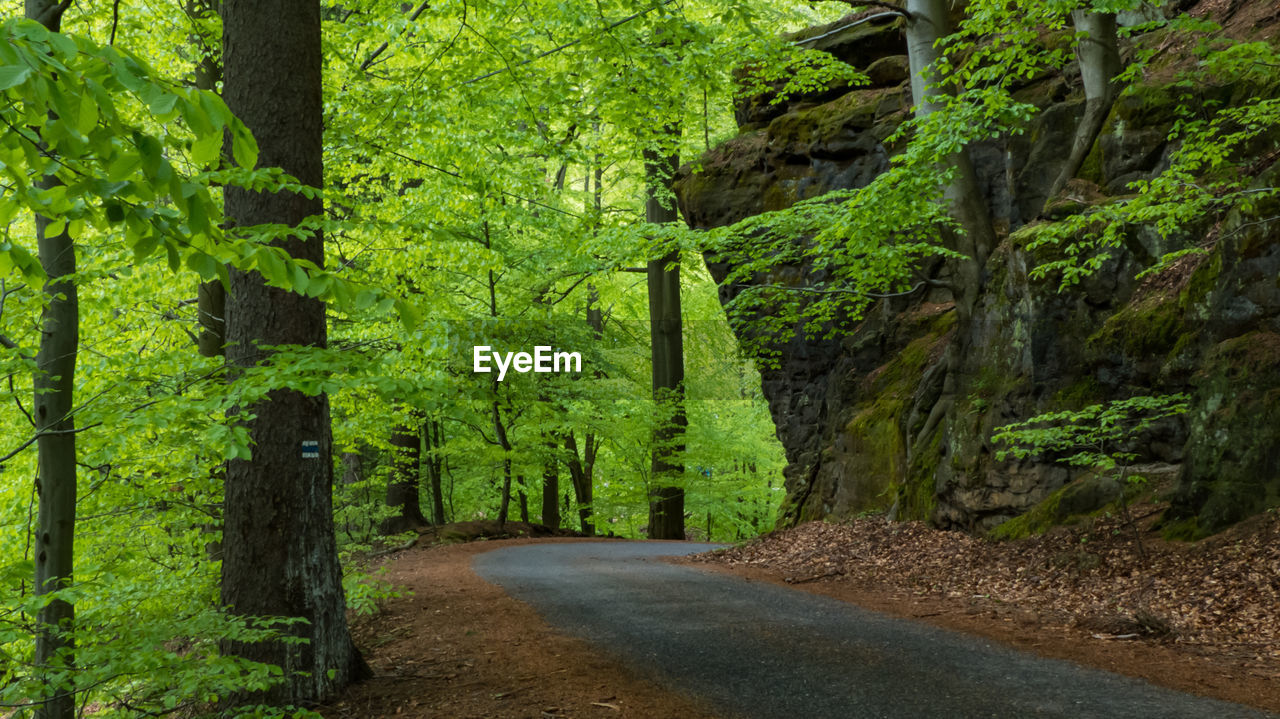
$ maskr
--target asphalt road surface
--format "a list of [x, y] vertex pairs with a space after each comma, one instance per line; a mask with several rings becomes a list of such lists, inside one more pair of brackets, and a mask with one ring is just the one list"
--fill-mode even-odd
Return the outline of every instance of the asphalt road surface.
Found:
[[842, 602], [797, 590], [669, 564], [654, 557], [702, 552], [714, 545], [681, 543], [595, 542], [530, 545], [500, 549], [476, 556], [473, 567], [482, 576], [538, 610], [551, 624], [585, 639], [663, 685], [705, 698], [728, 716], [759, 718], [1000, 718], [1228, 719], [1277, 716], [1237, 705], [1160, 688], [1143, 681], [1011, 649], [986, 640], [861, 609]]

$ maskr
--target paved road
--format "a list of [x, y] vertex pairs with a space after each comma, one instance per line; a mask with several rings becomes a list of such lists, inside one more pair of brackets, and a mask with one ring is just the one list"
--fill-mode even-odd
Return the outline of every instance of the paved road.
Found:
[[1188, 695], [1064, 661], [1044, 659], [977, 638], [860, 609], [838, 601], [779, 586], [672, 565], [652, 558], [705, 551], [711, 544], [595, 542], [531, 545], [501, 549], [476, 556], [475, 571], [535, 608], [552, 624], [586, 639], [663, 684], [706, 698], [728, 716], [768, 719], [818, 717], [916, 719], [927, 717], [1020, 719], [1034, 717], [1144, 719], [1222, 719], [1276, 717], [1242, 706]]

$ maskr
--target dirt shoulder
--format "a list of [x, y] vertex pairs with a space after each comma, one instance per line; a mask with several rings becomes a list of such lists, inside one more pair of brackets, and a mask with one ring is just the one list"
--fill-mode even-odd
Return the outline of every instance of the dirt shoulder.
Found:
[[752, 580], [783, 584], [886, 613], [988, 638], [1045, 656], [1064, 659], [1147, 680], [1165, 687], [1280, 712], [1280, 518], [1273, 513], [1198, 544], [1165, 543], [1148, 534], [1144, 544], [1146, 559], [1140, 559], [1129, 536], [1111, 519], [1027, 539], [997, 544], [912, 523], [889, 524], [877, 518], [847, 524], [811, 523], [717, 553], [678, 560]]
[[374, 678], [353, 687], [320, 711], [328, 719], [407, 717], [522, 719], [563, 718], [710, 719], [716, 715], [700, 703], [641, 679], [615, 661], [581, 641], [556, 633], [530, 608], [474, 574], [470, 565], [474, 555], [505, 546], [572, 539], [520, 539], [415, 547], [385, 558], [386, 580], [411, 591], [413, 595], [387, 601], [381, 614], [355, 621], [352, 634], [375, 672]]

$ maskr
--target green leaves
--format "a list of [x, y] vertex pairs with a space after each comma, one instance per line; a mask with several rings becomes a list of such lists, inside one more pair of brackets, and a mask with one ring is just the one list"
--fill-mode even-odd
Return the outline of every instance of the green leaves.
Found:
[[1112, 470], [1120, 463], [1133, 459], [1134, 455], [1124, 449], [1125, 444], [1138, 436], [1159, 420], [1183, 414], [1187, 411], [1189, 398], [1185, 394], [1142, 396], [1089, 406], [1082, 409], [1044, 413], [1026, 421], [998, 427], [992, 440], [1009, 446], [996, 452], [997, 459], [1002, 461], [1008, 457], [1022, 458], [1044, 455], [1061, 457], [1060, 461], [1076, 466], [1105, 470]]
[[7, 66], [0, 66], [0, 91], [5, 90], [9, 90], [26, 82], [32, 75], [32, 71], [30, 67], [16, 66]]

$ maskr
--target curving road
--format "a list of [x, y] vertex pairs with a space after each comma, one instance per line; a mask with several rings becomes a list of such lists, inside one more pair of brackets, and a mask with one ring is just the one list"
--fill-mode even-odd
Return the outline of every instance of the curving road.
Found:
[[805, 592], [664, 563], [654, 557], [702, 552], [714, 545], [678, 543], [594, 542], [530, 545], [500, 549], [476, 556], [473, 566], [479, 575], [536, 608], [549, 622], [612, 653], [660, 683], [705, 698], [728, 716], [766, 719], [802, 717], [917, 719], [922, 717], [1019, 719], [1034, 717], [1143, 719], [1223, 719], [1275, 717], [1246, 707], [1159, 688], [1142, 681], [1014, 650], [985, 640], [872, 612]]

